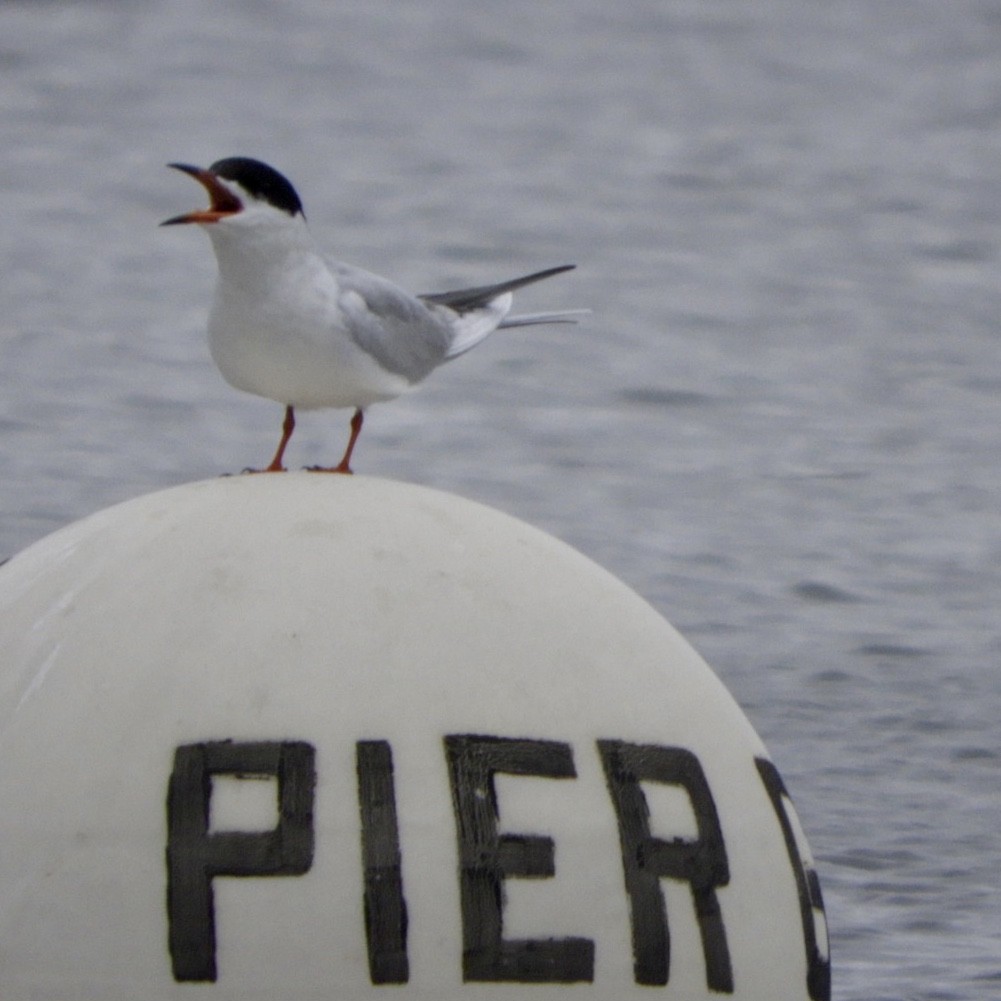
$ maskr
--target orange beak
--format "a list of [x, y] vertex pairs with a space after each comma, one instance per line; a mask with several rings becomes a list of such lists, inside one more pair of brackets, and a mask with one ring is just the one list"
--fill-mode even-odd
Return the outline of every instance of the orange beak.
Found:
[[229, 191], [211, 171], [185, 164], [173, 163], [167, 165], [191, 176], [204, 186], [209, 195], [210, 205], [208, 209], [195, 211], [169, 218], [161, 223], [161, 226], [192, 223], [213, 223], [242, 210], [243, 206], [239, 199]]

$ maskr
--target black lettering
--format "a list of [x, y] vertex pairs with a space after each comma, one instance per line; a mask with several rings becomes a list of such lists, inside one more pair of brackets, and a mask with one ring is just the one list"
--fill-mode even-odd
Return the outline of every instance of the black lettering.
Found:
[[826, 923], [826, 916], [818, 877], [815, 871], [805, 865], [797, 843], [788, 812], [792, 808], [791, 801], [780, 775], [772, 762], [762, 758], [755, 758], [755, 764], [770, 799], [781, 828], [797, 889], [807, 962], [807, 990], [812, 1001], [831, 1001], [831, 975], [829, 954], [821, 954], [818, 945], [814, 913], [818, 911]]
[[498, 833], [498, 805], [494, 779], [496, 773], [562, 778], [576, 778], [570, 745], [558, 742], [471, 735], [452, 735], [445, 738], [459, 849], [460, 902], [463, 930], [463, 977], [466, 982], [568, 983], [593, 980], [594, 942], [585, 938], [507, 940], [503, 938], [503, 880], [512, 877], [550, 877], [555, 873], [553, 840], [543, 836]]
[[[216, 981], [216, 941], [212, 881], [215, 876], [283, 876], [304, 874], [311, 866], [314, 846], [313, 815], [315, 772], [313, 746], [300, 742], [246, 742], [217, 741], [183, 745], [176, 749], [167, 800], [167, 903], [169, 930], [169, 948], [175, 981]], [[278, 823], [273, 830], [262, 832], [210, 832], [211, 780], [214, 775], [249, 775], [277, 777]]]
[[402, 885], [402, 876], [391, 747], [385, 740], [358, 741], [356, 748], [356, 758], [361, 826], [361, 838], [364, 879], [364, 911], [370, 978], [373, 984], [401, 984], [409, 982], [409, 968], [406, 939], [408, 918]]
[[[715, 804], [703, 771], [695, 755], [683, 748], [633, 744], [615, 740], [601, 740], [597, 743], [618, 822], [625, 886], [630, 901], [635, 983], [660, 987], [668, 983], [670, 968], [670, 936], [661, 877], [689, 882], [703, 948], [707, 986], [715, 992], [733, 993], [731, 962], [716, 889], [729, 883], [728, 862]], [[643, 780], [679, 786], [688, 794], [699, 833], [695, 841], [676, 838], [668, 841], [651, 835], [649, 809], [641, 784]]]

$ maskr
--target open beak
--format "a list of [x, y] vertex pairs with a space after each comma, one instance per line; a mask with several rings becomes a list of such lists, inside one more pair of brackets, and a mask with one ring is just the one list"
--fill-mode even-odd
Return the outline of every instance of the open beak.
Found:
[[214, 223], [225, 217], [230, 216], [242, 210], [243, 206], [239, 199], [229, 191], [211, 171], [186, 164], [172, 163], [167, 165], [191, 176], [204, 186], [209, 195], [210, 205], [208, 209], [195, 211], [169, 218], [161, 223], [162, 226], [191, 223]]

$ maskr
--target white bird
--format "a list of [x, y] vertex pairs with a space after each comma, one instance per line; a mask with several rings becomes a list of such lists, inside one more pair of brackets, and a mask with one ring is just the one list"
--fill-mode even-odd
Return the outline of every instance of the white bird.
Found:
[[274, 168], [248, 157], [221, 159], [207, 169], [176, 163], [168, 165], [197, 179], [209, 193], [210, 207], [167, 219], [161, 225], [200, 223], [211, 238], [219, 270], [208, 326], [210, 353], [225, 379], [234, 387], [286, 405], [280, 443], [266, 472], [284, 472], [283, 456], [295, 426], [295, 409], [353, 407], [350, 438], [339, 465], [315, 471], [350, 473], [351, 457], [369, 404], [393, 399], [425, 379], [437, 366], [470, 350], [498, 328], [572, 321], [586, 309], [509, 316], [514, 290], [575, 267], [568, 264], [493, 285], [436, 294], [410, 295], [388, 280], [348, 264], [323, 259], [307, 227], [301, 202], [292, 184]]

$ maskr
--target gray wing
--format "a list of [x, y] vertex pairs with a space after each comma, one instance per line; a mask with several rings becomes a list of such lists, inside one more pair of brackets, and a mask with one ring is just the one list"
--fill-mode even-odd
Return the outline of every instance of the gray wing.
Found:
[[437, 309], [444, 309], [455, 315], [454, 336], [448, 354], [449, 359], [457, 357], [472, 349], [498, 328], [553, 323], [574, 323], [583, 312], [577, 310], [514, 315], [509, 314], [513, 291], [547, 278], [574, 269], [574, 264], [554, 267], [496, 284], [469, 288], [449, 292], [421, 295], [421, 299]]
[[476, 318], [470, 315], [486, 308], [496, 299], [519, 288], [572, 269], [574, 265], [558, 266], [500, 283], [446, 292], [413, 296], [382, 277], [343, 263], [331, 262], [330, 266], [339, 283], [341, 292], [339, 302], [349, 334], [357, 345], [377, 360], [382, 367], [416, 384], [445, 360], [469, 349], [485, 337], [498, 325], [516, 326], [524, 324], [573, 321], [574, 313], [531, 314], [525, 317], [512, 317], [505, 322], [501, 315], [482, 330], [475, 330], [456, 351], [456, 338], [462, 339], [470, 323], [476, 324]]
[[348, 333], [357, 345], [375, 358], [382, 367], [415, 383], [424, 378], [446, 358], [453, 339], [453, 331], [443, 311], [432, 310], [421, 298], [413, 296], [381, 277], [353, 266], [332, 262], [330, 266], [340, 286], [339, 304], [345, 319]]
[[574, 269], [576, 265], [565, 265], [551, 268], [493, 285], [475, 287], [443, 293], [422, 294], [419, 298], [426, 302], [449, 307], [461, 315], [483, 307], [501, 295], [561, 273]]

